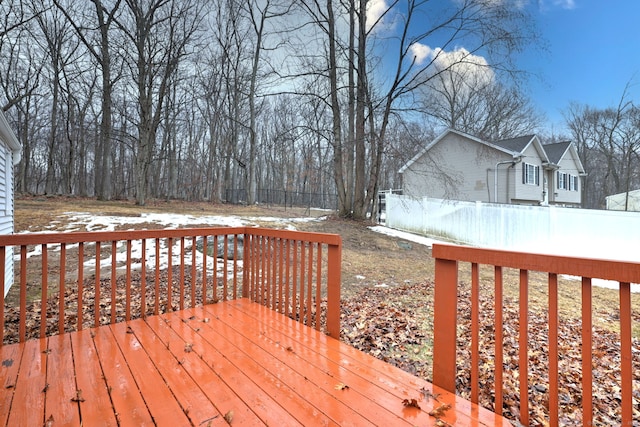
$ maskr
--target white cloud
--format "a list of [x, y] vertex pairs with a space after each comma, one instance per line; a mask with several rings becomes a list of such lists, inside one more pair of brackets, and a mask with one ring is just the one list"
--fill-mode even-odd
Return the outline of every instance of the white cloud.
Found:
[[477, 84], [485, 84], [491, 82], [494, 78], [494, 72], [484, 57], [478, 55], [474, 55], [464, 48], [460, 48], [450, 51], [446, 51], [440, 48], [432, 48], [426, 45], [417, 43], [411, 46], [410, 51], [415, 59], [416, 64], [423, 65], [430, 61], [435, 69], [440, 70], [448, 70], [458, 75], [466, 80], [471, 79]]
[[561, 8], [570, 10], [576, 8], [575, 0], [554, 0], [554, 5], [557, 6], [561, 7]]
[[[387, 11], [388, 7], [386, 0], [370, 0], [367, 4], [367, 9], [366, 22], [367, 30], [370, 30], [373, 25], [378, 21], [383, 14]], [[380, 23], [377, 24], [380, 25]]]
[[426, 60], [431, 58], [432, 50], [429, 46], [420, 43], [416, 43], [411, 45], [409, 50], [415, 60], [416, 64], [423, 64]]

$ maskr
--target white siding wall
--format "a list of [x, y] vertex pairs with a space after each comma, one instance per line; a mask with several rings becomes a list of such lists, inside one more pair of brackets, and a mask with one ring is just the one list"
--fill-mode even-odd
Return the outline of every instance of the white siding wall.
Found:
[[[4, 143], [0, 141], [0, 234], [13, 234], [13, 161], [11, 151]], [[10, 247], [6, 252], [5, 267], [5, 274], [4, 293], [5, 296], [13, 282], [13, 253]]]
[[[512, 197], [516, 203], [526, 203], [537, 204], [543, 200], [542, 191], [543, 193], [543, 180], [544, 172], [542, 166], [542, 160], [536, 149], [534, 144], [530, 144], [524, 152], [522, 161], [516, 165], [517, 175], [515, 182], [515, 190]], [[532, 164], [539, 167], [539, 179], [538, 184], [534, 185], [530, 184], [524, 184], [522, 176], [525, 163]]]
[[[581, 200], [581, 179], [577, 178], [578, 184], [577, 191], [571, 191], [568, 189], [557, 189], [557, 172], [554, 172], [553, 177], [553, 185], [550, 189], [550, 192], [553, 196], [551, 200], [557, 204], [561, 204], [565, 203], [570, 204], [580, 204]], [[571, 149], [567, 152], [560, 162], [558, 172], [564, 173], [575, 176], [579, 176], [579, 172], [577, 169], [576, 164]]]
[[[432, 197], [444, 199], [451, 199], [475, 201], [495, 201], [494, 194], [494, 172], [496, 163], [512, 159], [507, 154], [470, 140], [458, 134], [450, 133], [441, 140], [403, 172], [403, 194], [415, 197]], [[507, 165], [502, 165], [498, 170], [498, 186], [499, 202], [506, 203], [507, 174], [509, 174], [509, 183], [511, 187], [515, 175], [513, 169], [508, 169]]]

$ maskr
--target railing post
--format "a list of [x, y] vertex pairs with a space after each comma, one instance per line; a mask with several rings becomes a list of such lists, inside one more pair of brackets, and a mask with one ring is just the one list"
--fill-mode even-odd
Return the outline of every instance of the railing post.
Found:
[[340, 340], [340, 305], [341, 271], [341, 245], [328, 245], [327, 282], [327, 331], [330, 337]]
[[458, 282], [457, 278], [458, 268], [457, 261], [441, 259], [436, 258], [435, 263], [434, 323], [433, 360], [433, 384], [438, 386], [450, 392], [455, 393], [456, 383], [456, 339], [457, 317], [457, 290]]

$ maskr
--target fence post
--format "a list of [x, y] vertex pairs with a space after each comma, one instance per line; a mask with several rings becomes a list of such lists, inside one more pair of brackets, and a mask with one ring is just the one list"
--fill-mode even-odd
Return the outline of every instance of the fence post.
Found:
[[327, 272], [327, 329], [328, 335], [336, 339], [340, 340], [340, 299], [341, 277], [341, 245], [328, 245]]
[[457, 321], [457, 280], [458, 266], [457, 261], [437, 258], [436, 254], [438, 245], [434, 245], [433, 249], [435, 262], [434, 322], [433, 363], [433, 384], [455, 394], [456, 382], [456, 343]]

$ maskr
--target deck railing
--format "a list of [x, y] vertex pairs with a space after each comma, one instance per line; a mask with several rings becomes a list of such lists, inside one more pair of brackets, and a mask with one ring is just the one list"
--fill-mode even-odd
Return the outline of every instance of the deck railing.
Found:
[[[4, 326], [0, 331], [0, 344], [47, 336], [66, 331], [71, 331], [224, 300], [247, 297], [340, 339], [340, 275], [341, 241], [338, 235], [289, 231], [249, 227], [226, 227], [98, 232], [39, 233], [4, 236], [0, 240], [0, 283], [4, 283], [7, 274], [14, 274], [14, 306], [5, 306], [5, 295], [0, 290], [0, 317]], [[15, 262], [10, 267], [5, 260], [9, 250], [13, 251]]]
[[[637, 360], [633, 361], [632, 342], [631, 283], [640, 283], [640, 264], [633, 263], [513, 252], [446, 245], [433, 245], [433, 255], [435, 262], [434, 335], [433, 383], [452, 392], [456, 392], [456, 341], [459, 330], [457, 306], [459, 299], [459, 262], [471, 263], [470, 317], [471, 340], [470, 345], [471, 362], [470, 397], [472, 402], [478, 403], [479, 387], [493, 386], [494, 411], [501, 415], [503, 411], [504, 387], [503, 379], [514, 372], [505, 372], [506, 363], [503, 345], [508, 334], [517, 333], [517, 360], [516, 365], [519, 388], [515, 401], [519, 403], [519, 422], [530, 426], [529, 394], [538, 384], [529, 378], [530, 353], [521, 349], [530, 349], [529, 335], [530, 317], [528, 291], [530, 272], [547, 272], [548, 295], [548, 383], [543, 387], [548, 395], [548, 424], [554, 426], [562, 424], [559, 420], [559, 362], [567, 351], [581, 351], [581, 387], [582, 425], [594, 425], [593, 412], [593, 358], [598, 356], [593, 350], [592, 279], [598, 278], [619, 282], [619, 354], [613, 360], [619, 359], [619, 373], [620, 407], [609, 409], [618, 414], [620, 425], [633, 426], [634, 405], [638, 405], [636, 394], [640, 388], [634, 367]], [[576, 295], [575, 302], [581, 314], [581, 347], [568, 349], [559, 333], [558, 282], [559, 275], [577, 276], [581, 278], [581, 295]], [[486, 280], [480, 278], [480, 266], [490, 266], [495, 272], [488, 292], [493, 300], [493, 323], [487, 328], [493, 333], [492, 344], [480, 341], [480, 313], [479, 295], [481, 286]], [[503, 269], [516, 269], [519, 273], [518, 320], [509, 326], [503, 316]], [[479, 368], [488, 361], [481, 359], [480, 347], [493, 344], [494, 359], [488, 364], [494, 366], [493, 383], [479, 385]]]

